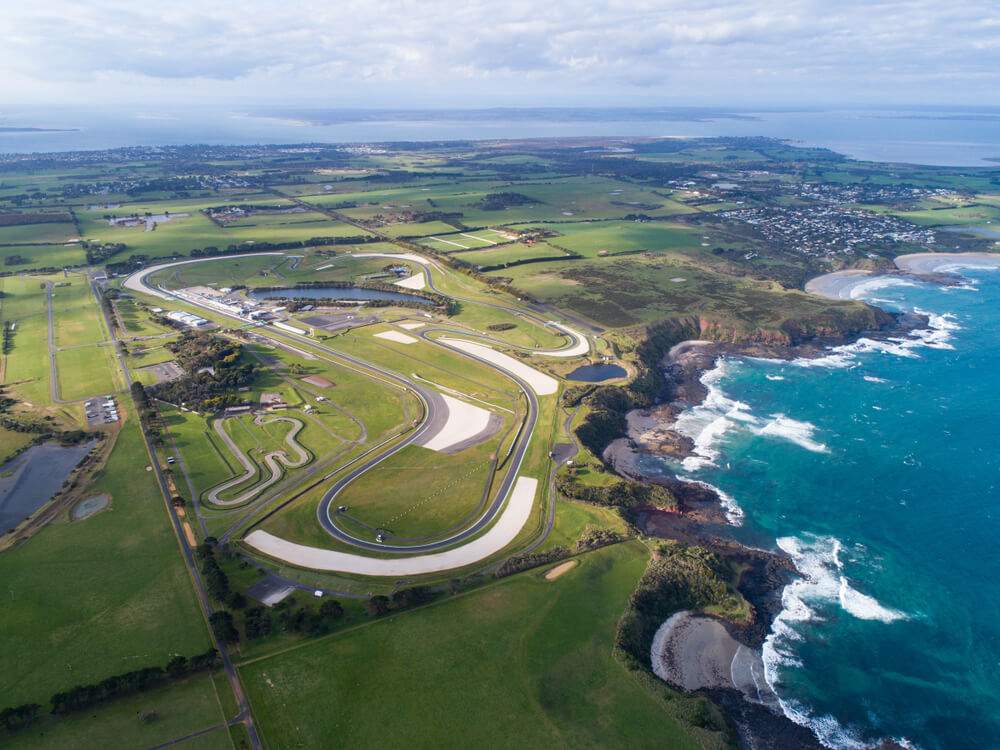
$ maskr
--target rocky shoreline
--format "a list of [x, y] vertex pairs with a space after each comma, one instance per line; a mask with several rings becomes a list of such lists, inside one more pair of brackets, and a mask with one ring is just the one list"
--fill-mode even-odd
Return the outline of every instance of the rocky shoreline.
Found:
[[[789, 557], [779, 550], [767, 551], [746, 546], [733, 538], [731, 519], [727, 516], [725, 500], [709, 485], [681, 481], [666, 471], [654, 474], [643, 468], [643, 457], [656, 456], [681, 460], [693, 454], [694, 441], [673, 429], [677, 418], [685, 410], [702, 403], [709, 392], [700, 379], [724, 356], [759, 357], [786, 359], [823, 357], [831, 346], [852, 343], [861, 337], [882, 338], [897, 336], [927, 325], [926, 317], [895, 314], [895, 324], [880, 331], [866, 331], [847, 337], [817, 339], [791, 346], [754, 343], [737, 344], [708, 341], [685, 341], [673, 346], [660, 362], [667, 384], [657, 405], [626, 414], [626, 435], [611, 442], [602, 457], [620, 475], [631, 480], [667, 487], [677, 499], [678, 509], [641, 508], [636, 511], [635, 523], [643, 532], [652, 537], [683, 541], [715, 551], [743, 570], [737, 588], [752, 607], [751, 622], [740, 625], [717, 619], [735, 641], [759, 656], [772, 622], [783, 608], [781, 596], [783, 590], [798, 574]], [[811, 731], [789, 720], [776, 708], [776, 701], [764, 701], [746, 691], [722, 682], [703, 688], [735, 723], [742, 747], [758, 749], [823, 748]]]

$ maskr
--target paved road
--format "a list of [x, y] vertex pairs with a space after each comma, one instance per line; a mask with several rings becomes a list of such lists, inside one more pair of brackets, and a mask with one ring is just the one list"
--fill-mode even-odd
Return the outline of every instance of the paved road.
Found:
[[331, 511], [332, 504], [339, 492], [361, 475], [413, 442], [427, 430], [432, 421], [428, 419], [405, 443], [366, 462], [334, 484], [326, 493], [320, 503], [317, 513], [319, 522], [327, 532], [339, 540], [353, 546], [375, 551], [386, 551], [410, 554], [432, 551], [448, 547], [472, 537], [491, 523], [499, 513], [516, 478], [535, 427], [538, 414], [538, 402], [533, 390], [522, 380], [493, 364], [429, 338], [430, 333], [453, 333], [446, 329], [428, 329], [418, 334], [423, 338], [480, 363], [513, 380], [525, 395], [528, 406], [525, 422], [510, 457], [508, 470], [498, 486], [494, 501], [483, 516], [475, 523], [466, 529], [446, 538], [422, 544], [402, 546], [367, 541], [351, 536], [337, 526], [332, 520], [340, 511]]
[[[241, 683], [225, 648], [217, 639], [208, 622], [212, 607], [197, 569], [193, 554], [193, 549], [188, 545], [181, 522], [171, 505], [169, 488], [157, 457], [148, 436], [141, 430], [146, 449], [177, 537], [190, 576], [194, 584], [196, 592], [213, 645], [219, 653], [225, 670], [239, 707], [239, 715], [235, 718], [246, 726], [253, 750], [262, 750], [262, 745]], [[91, 278], [91, 285], [109, 331], [113, 330], [105, 308], [100, 302], [100, 290], [96, 281]], [[128, 371], [116, 339], [113, 344], [123, 377], [128, 381]], [[133, 401], [133, 407], [137, 416], [140, 408]]]

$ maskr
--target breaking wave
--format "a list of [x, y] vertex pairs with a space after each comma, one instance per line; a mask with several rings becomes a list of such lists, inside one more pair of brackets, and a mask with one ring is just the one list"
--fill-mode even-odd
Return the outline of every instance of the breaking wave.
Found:
[[804, 538], [786, 537], [778, 539], [778, 546], [789, 555], [802, 578], [786, 586], [782, 593], [782, 610], [772, 624], [771, 631], [764, 643], [762, 655], [767, 682], [779, 696], [779, 702], [784, 713], [793, 722], [811, 729], [825, 746], [839, 750], [859, 750], [872, 747], [872, 743], [863, 739], [857, 731], [841, 725], [831, 716], [816, 716], [805, 706], [797, 701], [781, 698], [778, 692], [784, 671], [801, 667], [802, 663], [795, 654], [795, 644], [805, 640], [804, 627], [807, 623], [824, 620], [829, 609], [836, 607], [858, 619], [888, 624], [910, 618], [906, 613], [883, 605], [873, 597], [854, 589], [844, 572], [844, 564], [841, 558], [842, 543], [834, 537], [809, 536]]
[[916, 308], [913, 313], [928, 316], [928, 328], [914, 330], [904, 337], [891, 337], [881, 340], [864, 337], [851, 344], [831, 347], [828, 354], [817, 358], [798, 358], [791, 361], [794, 366], [804, 367], [849, 368], [858, 365], [857, 354], [879, 353], [906, 358], [919, 358], [918, 350], [922, 348], [945, 349], [955, 349], [950, 342], [953, 332], [961, 329], [953, 315], [948, 313], [940, 314], [930, 313]]
[[708, 392], [702, 403], [684, 411], [675, 421], [673, 429], [693, 440], [692, 454], [681, 461], [684, 471], [693, 472], [714, 465], [720, 454], [718, 445], [722, 437], [732, 429], [742, 427], [752, 434], [765, 437], [785, 439], [813, 452], [828, 452], [827, 446], [814, 439], [816, 427], [809, 423], [796, 420], [782, 414], [773, 414], [768, 418], [759, 417], [753, 414], [747, 404], [727, 396], [717, 383], [730, 373], [730, 362], [721, 358], [716, 366], [702, 375], [701, 380]]
[[683, 483], [694, 484], [705, 488], [715, 493], [719, 498], [726, 515], [728, 521], [732, 524], [737, 526], [742, 525], [744, 512], [733, 496], [714, 485], [703, 481], [681, 476], [676, 478]]

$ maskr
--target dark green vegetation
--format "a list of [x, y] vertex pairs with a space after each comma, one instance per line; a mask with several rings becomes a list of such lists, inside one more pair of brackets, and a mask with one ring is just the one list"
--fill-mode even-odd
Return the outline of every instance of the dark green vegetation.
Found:
[[194, 410], [213, 411], [242, 401], [237, 390], [253, 381], [256, 364], [243, 355], [243, 348], [240, 344], [203, 333], [185, 332], [179, 339], [167, 342], [165, 346], [174, 356], [177, 363], [184, 371], [184, 377], [149, 388], [149, 395], [175, 405], [183, 404]]
[[657, 546], [647, 568], [629, 602], [629, 606], [618, 627], [617, 645], [636, 663], [648, 668], [650, 661], [650, 651], [655, 632], [670, 615], [682, 610], [707, 610], [736, 622], [748, 620], [749, 613], [748, 604], [734, 587], [738, 576], [729, 561], [706, 549], [669, 540]]

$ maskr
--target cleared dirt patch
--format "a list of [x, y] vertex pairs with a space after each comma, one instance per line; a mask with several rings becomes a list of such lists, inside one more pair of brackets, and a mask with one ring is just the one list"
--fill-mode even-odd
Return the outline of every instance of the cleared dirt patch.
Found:
[[570, 570], [578, 565], [578, 561], [574, 559], [559, 564], [545, 572], [544, 577], [545, 580], [550, 581], [554, 580], [565, 574]]

